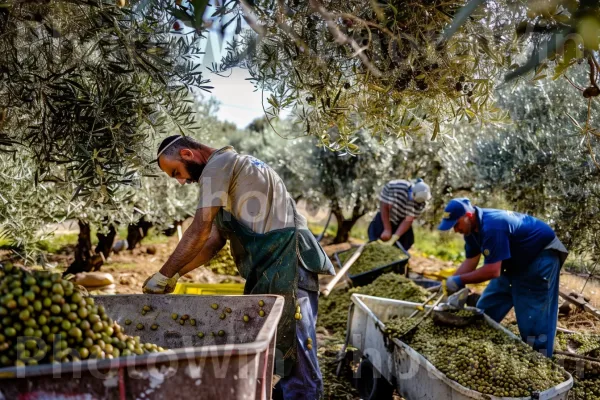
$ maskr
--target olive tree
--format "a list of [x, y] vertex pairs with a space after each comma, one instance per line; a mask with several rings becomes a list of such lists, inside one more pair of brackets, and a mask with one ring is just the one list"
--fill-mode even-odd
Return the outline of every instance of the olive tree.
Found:
[[[583, 63], [588, 67], [588, 80], [573, 85], [583, 98], [595, 99], [600, 93], [597, 82], [600, 77], [598, 32], [600, 28], [600, 2], [596, 0], [538, 0], [394, 1], [375, 2], [323, 0], [277, 2], [234, 0], [218, 5], [211, 17], [225, 26], [236, 26], [236, 36], [221, 64], [212, 67], [218, 74], [234, 66], [242, 66], [248, 69], [257, 88], [263, 92], [263, 107], [270, 123], [284, 110], [291, 110], [306, 133], [315, 137], [326, 147], [351, 153], [359, 151], [351, 140], [357, 132], [355, 121], [379, 138], [386, 135], [437, 138], [452, 131], [452, 126], [461, 121], [475, 122], [480, 125], [505, 121], [505, 116], [495, 104], [495, 88], [505, 80], [533, 81], [568, 80], [575, 65]], [[191, 27], [199, 27], [206, 3], [183, 2], [172, 13]], [[586, 129], [580, 119], [583, 134], [595, 140], [594, 132]], [[332, 127], [337, 127], [336, 136], [329, 135]]]
[[[200, 53], [201, 31], [181, 35], [171, 30], [173, 19], [167, 12], [167, 3], [160, 1], [136, 4], [132, 7], [124, 7], [124, 2], [75, 0], [46, 2], [7, 2], [0, 7], [0, 152], [4, 153], [1, 166], [3, 175], [9, 179], [4, 195], [4, 231], [16, 251], [34, 254], [39, 233], [44, 224], [69, 217], [79, 220], [80, 234], [73, 265], [77, 269], [97, 268], [101, 262], [99, 254], [108, 255], [119, 223], [134, 223], [141, 215], [135, 212], [130, 185], [140, 185], [140, 178], [151, 170], [148, 163], [154, 156], [154, 138], [177, 132], [188, 133], [195, 125], [193, 104], [188, 92], [209, 89], [193, 58]], [[93, 250], [90, 237], [92, 225], [99, 228], [100, 246]], [[20, 163], [26, 163], [27, 168], [19, 169]], [[12, 183], [11, 177], [20, 177]]]
[[151, 156], [148, 147], [154, 135], [163, 135], [174, 130], [185, 133], [194, 125], [192, 104], [188, 98], [189, 91], [207, 89], [206, 83], [193, 60], [199, 49], [200, 32], [177, 36], [171, 33], [171, 18], [162, 2], [153, 2], [137, 9], [119, 6], [106, 0], [31, 2], [10, 1], [0, 6], [0, 139], [0, 150], [21, 152], [31, 159], [35, 167], [34, 182], [53, 182], [67, 187], [76, 196], [98, 204], [109, 203], [120, 186], [134, 183], [144, 171]]
[[[444, 123], [463, 118], [471, 120], [494, 121], [502, 116], [492, 104], [494, 81], [501, 68], [513, 64], [509, 49], [515, 30], [502, 24], [493, 24], [501, 13], [510, 11], [507, 6], [498, 6], [478, 13], [449, 40], [439, 44], [438, 38], [464, 3], [460, 1], [371, 2], [357, 1], [326, 1], [311, 0], [306, 2], [229, 2], [218, 9], [223, 13], [241, 14], [253, 30], [243, 31], [232, 45], [230, 54], [222, 61], [221, 70], [237, 64], [247, 68], [258, 89], [266, 92], [263, 103], [269, 117], [274, 118], [284, 109], [290, 109], [306, 133], [317, 137], [327, 147], [353, 153], [358, 150], [351, 139], [357, 133], [356, 122], [377, 137], [387, 136], [424, 135], [435, 139]], [[337, 129], [335, 138], [327, 133], [334, 125]], [[491, 30], [490, 25], [498, 28], [497, 33]]]
[[[59, 223], [68, 219], [76, 220], [79, 228], [78, 242], [74, 250], [74, 259], [66, 272], [71, 273], [99, 269], [110, 254], [119, 226], [128, 226], [128, 248], [133, 249], [143, 238], [151, 226], [161, 231], [170, 230], [194, 214], [197, 204], [197, 189], [191, 185], [182, 186], [162, 173], [154, 162], [146, 168], [152, 174], [138, 178], [128, 185], [120, 185], [105, 202], [100, 203], [87, 196], [74, 196], [68, 185], [60, 183], [44, 181], [35, 182], [36, 168], [35, 162], [22, 147], [15, 147], [13, 154], [0, 154], [0, 234], [9, 243], [12, 250], [28, 262], [36, 262], [43, 253], [42, 239], [48, 239], [52, 234], [46, 225]], [[220, 145], [231, 129], [237, 129], [230, 124], [218, 121], [214, 101], [197, 101], [194, 108], [197, 112], [194, 117], [199, 126], [192, 131], [195, 138], [210, 144]], [[162, 137], [157, 135], [148, 146], [154, 154]], [[92, 247], [92, 233], [95, 228], [99, 240], [96, 247]], [[60, 174], [62, 166], [54, 167], [55, 173]]]
[[[568, 248], [577, 252], [591, 254], [597, 259], [600, 242], [597, 214], [600, 209], [599, 165], [595, 157], [600, 149], [599, 144], [580, 132], [584, 129], [578, 121], [585, 121], [590, 128], [598, 123], [598, 105], [594, 102], [582, 103], [576, 91], [571, 90], [570, 84], [565, 81], [552, 85], [533, 84], [499, 92], [502, 103], [510, 112], [515, 121], [513, 125], [486, 130], [475, 143], [470, 161], [476, 165], [478, 187], [502, 194], [516, 210], [533, 214], [550, 223]], [[589, 78], [584, 65], [573, 70], [575, 82], [583, 82]]]
[[69, 217], [70, 210], [63, 205], [69, 204], [69, 198], [56, 191], [53, 183], [42, 183], [34, 185], [35, 170], [30, 159], [3, 154], [0, 154], [0, 237], [23, 259], [34, 261], [41, 250], [39, 246], [40, 241], [48, 234], [41, 229], [44, 224], [60, 222]]

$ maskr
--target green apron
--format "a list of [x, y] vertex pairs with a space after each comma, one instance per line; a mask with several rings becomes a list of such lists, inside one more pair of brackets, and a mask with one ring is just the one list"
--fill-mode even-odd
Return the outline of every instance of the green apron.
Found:
[[[217, 215], [215, 222], [222, 236], [230, 240], [231, 251], [240, 274], [246, 280], [244, 294], [274, 294], [283, 296], [285, 300], [284, 309], [277, 329], [277, 348], [283, 355], [284, 369], [286, 375], [296, 361], [296, 321], [294, 317], [296, 310], [296, 294], [298, 285], [299, 243], [299, 230], [294, 227], [280, 229], [261, 234], [256, 233], [241, 223], [227, 211], [221, 209]], [[302, 234], [302, 240], [306, 241], [306, 235]], [[318, 269], [324, 266], [314, 266]]]

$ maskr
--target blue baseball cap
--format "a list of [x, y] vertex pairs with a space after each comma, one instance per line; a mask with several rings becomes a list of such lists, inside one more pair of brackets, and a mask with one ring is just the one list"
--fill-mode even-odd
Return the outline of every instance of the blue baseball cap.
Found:
[[452, 229], [459, 219], [463, 216], [468, 212], [473, 212], [473, 207], [470, 202], [469, 198], [458, 198], [450, 200], [444, 210], [444, 215], [442, 221], [438, 227], [438, 230], [445, 231]]

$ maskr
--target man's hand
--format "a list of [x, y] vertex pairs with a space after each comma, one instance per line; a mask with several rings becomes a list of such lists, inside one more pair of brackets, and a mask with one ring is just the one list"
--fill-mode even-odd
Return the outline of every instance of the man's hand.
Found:
[[177, 282], [179, 278], [179, 274], [177, 272], [171, 279], [165, 276], [159, 272], [157, 272], [146, 280], [143, 285], [143, 292], [147, 294], [165, 294], [172, 293], [174, 290]]
[[460, 276], [457, 275], [449, 277], [446, 281], [446, 287], [448, 294], [449, 295], [450, 295], [456, 292], [465, 287], [465, 285], [460, 277]]
[[397, 235], [395, 234], [393, 235], [392, 235], [390, 239], [386, 241], [380, 240], [377, 242], [385, 246], [392, 246], [401, 238]]
[[392, 236], [392, 233], [391, 229], [389, 230], [385, 230], [381, 233], [380, 237], [381, 241], [385, 242], [389, 241]]

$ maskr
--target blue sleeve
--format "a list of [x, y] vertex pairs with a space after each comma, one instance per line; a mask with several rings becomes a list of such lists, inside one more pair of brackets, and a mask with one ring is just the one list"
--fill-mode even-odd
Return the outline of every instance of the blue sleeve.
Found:
[[508, 236], [506, 232], [502, 230], [497, 229], [495, 230], [491, 230], [485, 234], [482, 246], [485, 259], [485, 264], [490, 264], [511, 258], [510, 245]]
[[479, 248], [474, 240], [469, 236], [465, 237], [465, 254], [467, 259], [472, 258], [481, 254], [480, 248]]

